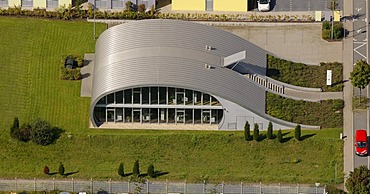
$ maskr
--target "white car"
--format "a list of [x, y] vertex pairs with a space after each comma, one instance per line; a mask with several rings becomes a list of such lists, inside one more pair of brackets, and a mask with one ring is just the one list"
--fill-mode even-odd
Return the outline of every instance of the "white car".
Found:
[[258, 10], [261, 11], [269, 11], [270, 9], [270, 0], [259, 0], [257, 1], [258, 3]]

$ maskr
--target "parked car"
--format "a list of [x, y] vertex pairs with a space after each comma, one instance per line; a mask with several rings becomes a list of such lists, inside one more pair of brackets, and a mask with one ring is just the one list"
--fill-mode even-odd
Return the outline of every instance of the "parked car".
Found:
[[355, 150], [357, 155], [362, 156], [367, 156], [368, 152], [367, 138], [367, 134], [366, 130], [362, 129], [358, 129], [357, 131], [356, 129], [355, 140]]
[[259, 0], [257, 1], [258, 3], [258, 10], [261, 11], [269, 11], [270, 9], [270, 0]]

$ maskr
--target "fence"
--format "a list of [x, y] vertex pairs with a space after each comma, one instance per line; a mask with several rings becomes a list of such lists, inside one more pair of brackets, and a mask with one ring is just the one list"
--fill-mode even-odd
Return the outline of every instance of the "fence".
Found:
[[301, 185], [281, 185], [245, 184], [242, 183], [238, 184], [209, 184], [205, 182], [201, 184], [189, 183], [184, 182], [180, 183], [168, 182], [152, 182], [146, 181], [142, 183], [134, 182], [102, 181], [95, 181], [91, 179], [90, 181], [82, 180], [73, 180], [73, 178], [68, 180], [40, 180], [36, 179], [32, 180], [17, 179], [9, 180], [0, 180], [0, 191], [10, 191], [14, 192], [27, 191], [51, 191], [55, 190], [71, 192], [102, 193], [163, 193], [190, 194], [194, 193], [198, 194], [213, 193], [228, 193], [253, 194], [257, 193], [264, 194], [326, 194], [325, 187]]

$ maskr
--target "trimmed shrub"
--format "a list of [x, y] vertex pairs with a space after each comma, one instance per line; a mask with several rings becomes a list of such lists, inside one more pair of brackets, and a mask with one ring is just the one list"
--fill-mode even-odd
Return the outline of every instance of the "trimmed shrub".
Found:
[[256, 141], [260, 140], [259, 139], [259, 127], [257, 123], [254, 124], [253, 139]]
[[137, 177], [140, 175], [139, 165], [139, 161], [137, 160], [136, 160], [133, 167], [133, 175]]
[[125, 4], [126, 8], [126, 11], [130, 11], [129, 12], [133, 11], [133, 3], [131, 1], [127, 1]]
[[53, 128], [52, 125], [48, 122], [39, 118], [35, 120], [31, 123], [30, 139], [34, 142], [34, 143], [45, 146], [50, 144], [54, 142], [57, 138], [59, 138], [61, 132], [60, 129], [56, 128]]
[[43, 169], [44, 174], [50, 175], [49, 174], [49, 170], [48, 166], [44, 166], [44, 171]]
[[23, 123], [19, 130], [18, 137], [17, 139], [20, 141], [27, 142], [29, 141], [31, 137], [30, 136], [32, 128], [31, 128], [30, 124], [26, 123]]
[[123, 163], [120, 163], [118, 170], [118, 174], [122, 177], [124, 177], [125, 176], [124, 171], [124, 167]]
[[281, 129], [279, 129], [277, 135], [277, 140], [280, 142], [282, 142], [282, 133]]
[[[82, 78], [81, 72], [80, 71], [80, 67], [84, 66], [83, 65], [83, 59], [81, 56], [77, 55], [66, 55], [68, 56], [63, 56], [61, 60], [61, 79], [64, 80], [78, 80]], [[73, 60], [72, 70], [71, 68], [66, 68], [65, 65], [65, 64], [68, 58]]]
[[295, 139], [298, 139], [296, 140], [301, 141], [301, 127], [302, 126], [298, 125], [295, 127]]
[[153, 164], [150, 164], [148, 167], [147, 173], [149, 177], [154, 178], [155, 177], [155, 173]]
[[61, 161], [59, 166], [58, 171], [60, 175], [64, 176], [65, 170], [64, 166]]
[[250, 131], [250, 125], [248, 121], [246, 121], [244, 128], [244, 137], [246, 141], [250, 141], [251, 140]]
[[273, 137], [273, 126], [271, 120], [268, 125], [267, 135], [266, 133], [266, 135], [268, 139], [272, 139]]

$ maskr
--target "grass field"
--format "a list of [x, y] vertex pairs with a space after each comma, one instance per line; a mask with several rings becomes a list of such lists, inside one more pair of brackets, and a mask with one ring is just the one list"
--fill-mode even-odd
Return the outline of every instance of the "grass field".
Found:
[[[43, 174], [43, 166], [48, 165], [52, 173], [56, 171], [60, 162], [64, 163], [67, 172], [79, 171], [69, 177], [75, 178], [118, 179], [117, 169], [120, 162], [124, 162], [126, 171], [131, 173], [134, 160], [139, 159], [143, 173], [151, 162], [157, 170], [169, 173], [158, 178], [162, 180], [185, 180], [192, 182], [207, 180], [213, 182], [260, 182], [314, 183], [318, 181], [322, 183], [332, 183], [335, 176], [335, 163], [338, 163], [338, 172], [342, 172], [342, 141], [338, 139], [341, 129], [331, 129], [316, 131], [304, 131], [303, 135], [314, 135], [301, 142], [290, 139], [293, 135], [292, 131], [286, 135], [287, 143], [279, 143], [274, 140], [264, 140], [260, 142], [244, 142], [242, 132], [163, 131], [93, 130], [88, 128], [88, 123], [90, 98], [80, 98], [80, 81], [63, 81], [59, 79], [59, 61], [61, 56], [67, 54], [81, 54], [94, 52], [93, 24], [82, 22], [51, 21], [38, 19], [23, 19], [0, 17], [0, 73], [0, 103], [2, 107], [0, 114], [0, 177], [13, 178], [52, 178]], [[29, 143], [17, 142], [9, 137], [9, 128], [15, 116], [19, 117], [21, 123], [40, 117], [67, 131], [56, 143], [45, 147]], [[97, 25], [98, 35], [104, 30], [104, 25]], [[338, 173], [337, 178], [344, 177]], [[55, 174], [54, 178], [62, 178]]]

